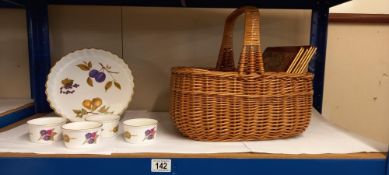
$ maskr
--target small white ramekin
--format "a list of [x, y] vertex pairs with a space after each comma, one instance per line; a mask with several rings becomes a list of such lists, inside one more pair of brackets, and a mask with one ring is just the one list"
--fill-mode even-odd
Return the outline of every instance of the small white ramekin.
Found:
[[85, 118], [86, 121], [92, 121], [99, 122], [103, 124], [102, 129], [103, 127], [102, 136], [103, 137], [112, 137], [117, 135], [119, 127], [119, 121], [120, 117], [119, 115], [109, 114], [98, 114], [96, 115], [92, 115]]
[[96, 145], [100, 142], [102, 126], [102, 123], [98, 122], [86, 121], [82, 121], [78, 122], [74, 122], [66, 124], [62, 126], [63, 135], [63, 139], [64, 143], [67, 148], [85, 148], [92, 147]]
[[157, 132], [157, 127], [158, 121], [153, 119], [145, 118], [136, 118], [138, 119], [133, 119], [127, 120], [123, 122], [123, 136], [125, 141], [130, 143], [137, 144], [149, 143], [153, 142], [156, 138]]
[[67, 119], [60, 117], [40, 117], [42, 118], [38, 118], [27, 121], [29, 132], [30, 141], [35, 143], [50, 144], [54, 142], [59, 140], [62, 133], [61, 128], [61, 126], [65, 124], [67, 120]]

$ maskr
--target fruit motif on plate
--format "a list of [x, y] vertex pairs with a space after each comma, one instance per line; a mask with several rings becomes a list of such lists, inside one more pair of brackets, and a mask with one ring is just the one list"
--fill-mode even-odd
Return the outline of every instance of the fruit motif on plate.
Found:
[[62, 85], [60, 88], [60, 94], [72, 94], [76, 91], [74, 90], [80, 86], [80, 85], [76, 83], [74, 83], [74, 80], [67, 78], [66, 78], [61, 81]]
[[103, 103], [102, 99], [98, 97], [91, 99], [86, 99], [82, 101], [82, 108], [80, 109], [73, 109], [73, 111], [76, 115], [76, 117], [81, 118], [82, 118], [90, 114], [111, 114], [114, 112], [109, 112], [109, 107], [105, 105], [102, 105]]
[[132, 98], [134, 85], [132, 73], [128, 66], [123, 59], [112, 53], [107, 51], [96, 49], [81, 49], [70, 53], [61, 58], [51, 69], [47, 79], [46, 86], [47, 101], [50, 103], [50, 107], [59, 115], [73, 121], [83, 121], [88, 116], [95, 114], [103, 114], [112, 113], [118, 115], [122, 114], [127, 108]]
[[49, 140], [53, 141], [54, 140], [54, 136], [58, 133], [54, 132], [54, 127], [53, 129], [43, 130], [40, 131], [40, 136], [39, 140], [43, 139], [45, 141], [49, 141]]
[[96, 133], [98, 132], [94, 132], [92, 133], [87, 133], [85, 136], [86, 139], [85, 140], [83, 144], [87, 144], [85, 143], [91, 144], [95, 144], [97, 140], [97, 138], [100, 136]]
[[[102, 83], [106, 81], [104, 88], [105, 88], [105, 91], [108, 91], [112, 86], [113, 84], [117, 89], [121, 90], [121, 86], [120, 84], [114, 77], [115, 74], [119, 74], [119, 72], [117, 72], [110, 70], [113, 68], [109, 65], [105, 65], [101, 63], [99, 63], [100, 68], [98, 69], [93, 68], [92, 62], [91, 61], [87, 62], [85, 60], [82, 64], [78, 64], [77, 67], [84, 71], [88, 71], [88, 76], [86, 80], [87, 84], [92, 87], [94, 86], [94, 81], [98, 83]], [[105, 80], [107, 79], [107, 74], [110, 78], [109, 82]]]
[[155, 137], [156, 131], [156, 129], [154, 128], [150, 129], [149, 129], [145, 131], [145, 136], [144, 140], [151, 140]]

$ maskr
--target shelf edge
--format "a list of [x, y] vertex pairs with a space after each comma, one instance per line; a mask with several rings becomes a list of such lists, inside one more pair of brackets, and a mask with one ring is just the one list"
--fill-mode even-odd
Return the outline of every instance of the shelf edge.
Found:
[[0, 132], [2, 132], [4, 128], [9, 128], [7, 127], [13, 125], [11, 124], [17, 122], [25, 118], [35, 114], [34, 104], [28, 104], [26, 105], [25, 105], [9, 112], [10, 111], [5, 112], [6, 114], [1, 116], [0, 119]]
[[296, 155], [290, 154], [277, 154], [255, 153], [218, 153], [210, 154], [206, 153], [196, 154], [190, 154], [168, 153], [115, 153], [111, 155], [84, 154], [46, 154], [24, 153], [0, 153], [0, 157], [4, 158], [5, 157], [44, 158], [214, 158], [247, 159], [364, 159], [362, 160], [371, 159], [380, 159], [385, 160], [387, 153], [383, 152], [379, 152], [377, 153], [360, 153], [338, 154], [300, 154]]

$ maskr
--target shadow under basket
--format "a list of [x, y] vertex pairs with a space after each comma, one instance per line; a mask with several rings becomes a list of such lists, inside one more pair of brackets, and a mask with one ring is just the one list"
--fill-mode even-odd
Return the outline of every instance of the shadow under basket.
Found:
[[[278, 139], [296, 136], [302, 133], [308, 127], [311, 115], [312, 97], [313, 93], [312, 86], [313, 75], [309, 73], [300, 74], [281, 72], [264, 72], [259, 36], [259, 11], [253, 7], [244, 7], [234, 11], [226, 20], [223, 40], [216, 68], [212, 69], [185, 67], [178, 67], [172, 68], [171, 85], [171, 100], [170, 113], [177, 128], [182, 134], [192, 139], [202, 141], [241, 141]], [[234, 67], [232, 48], [232, 31], [234, 22], [240, 14], [245, 14], [244, 44], [240, 59], [238, 68]]]

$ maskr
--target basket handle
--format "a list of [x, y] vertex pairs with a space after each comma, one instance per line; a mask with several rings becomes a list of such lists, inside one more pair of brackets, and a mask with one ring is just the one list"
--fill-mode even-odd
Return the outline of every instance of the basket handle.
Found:
[[263, 62], [262, 55], [260, 47], [260, 26], [259, 21], [260, 16], [257, 8], [249, 6], [245, 6], [238, 9], [232, 12], [226, 19], [223, 37], [222, 44], [220, 50], [216, 68], [222, 71], [235, 71], [232, 46], [233, 42], [233, 31], [234, 25], [236, 20], [240, 15], [245, 14], [244, 39], [242, 51], [239, 62], [238, 71], [239, 75], [246, 74], [253, 74], [251, 73], [263, 74], [264, 72]]

